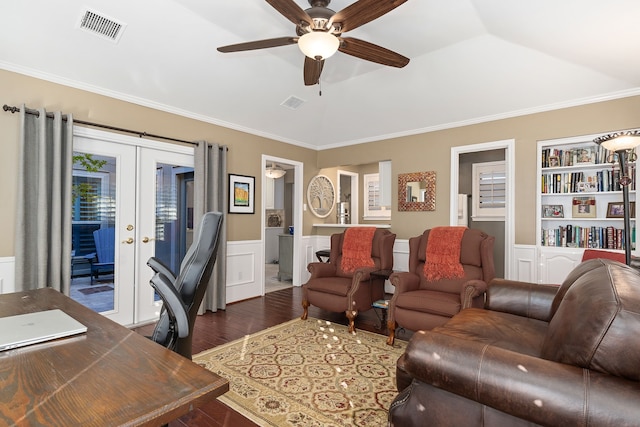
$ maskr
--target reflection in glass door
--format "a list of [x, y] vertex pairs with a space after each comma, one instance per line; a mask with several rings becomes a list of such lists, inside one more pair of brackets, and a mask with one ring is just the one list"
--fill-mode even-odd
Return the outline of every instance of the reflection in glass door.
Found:
[[[122, 324], [128, 325], [152, 320], [158, 317], [161, 303], [148, 283], [154, 273], [145, 263], [152, 256], [156, 256], [176, 273], [192, 237], [193, 175], [193, 157], [190, 149], [154, 142], [152, 148], [110, 142], [100, 139], [75, 137], [74, 147], [72, 230], [73, 244], [71, 298]], [[140, 140], [119, 135], [120, 139], [140, 145]], [[155, 146], [166, 147], [177, 151], [162, 151]]]

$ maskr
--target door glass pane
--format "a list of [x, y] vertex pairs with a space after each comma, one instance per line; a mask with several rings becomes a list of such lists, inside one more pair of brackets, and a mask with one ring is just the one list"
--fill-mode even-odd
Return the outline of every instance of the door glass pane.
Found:
[[[191, 244], [193, 237], [193, 168], [158, 163], [156, 170], [156, 202], [155, 235], [155, 256], [173, 271], [177, 277], [181, 263], [187, 249]], [[156, 293], [155, 300], [160, 299]]]
[[116, 159], [112, 157], [76, 152], [73, 156], [72, 209], [72, 264], [71, 295], [73, 299], [98, 312], [114, 310], [115, 200], [115, 183]]

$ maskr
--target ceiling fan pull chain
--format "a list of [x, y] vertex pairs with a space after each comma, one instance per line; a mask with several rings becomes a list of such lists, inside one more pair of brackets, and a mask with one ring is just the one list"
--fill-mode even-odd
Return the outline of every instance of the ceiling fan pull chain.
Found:
[[319, 96], [322, 96], [322, 94], [321, 81], [319, 78], [318, 82], [319, 88]]

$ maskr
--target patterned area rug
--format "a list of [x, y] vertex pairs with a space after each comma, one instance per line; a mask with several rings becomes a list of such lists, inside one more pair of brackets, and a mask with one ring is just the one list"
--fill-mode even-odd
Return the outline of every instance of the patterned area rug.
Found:
[[197, 363], [229, 380], [231, 390], [218, 399], [261, 426], [386, 426], [388, 407], [397, 394], [395, 386], [395, 363], [406, 347], [406, 342], [397, 340], [393, 348], [386, 345], [386, 336], [362, 331], [350, 335], [346, 326], [310, 318], [305, 321], [297, 319], [198, 354], [192, 358]]

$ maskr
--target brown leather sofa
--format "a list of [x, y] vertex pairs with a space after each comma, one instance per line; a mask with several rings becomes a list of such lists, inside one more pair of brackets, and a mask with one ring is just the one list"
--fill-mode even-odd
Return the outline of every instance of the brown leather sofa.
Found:
[[371, 267], [361, 267], [352, 272], [343, 271], [341, 267], [342, 255], [342, 249], [345, 233], [333, 234], [331, 238], [331, 248], [329, 262], [316, 262], [308, 264], [308, 270], [312, 275], [303, 286], [303, 297], [302, 301], [303, 311], [302, 320], [307, 319], [309, 306], [313, 305], [322, 309], [335, 312], [344, 312], [349, 320], [349, 332], [355, 331], [355, 319], [359, 312], [371, 309], [374, 301], [384, 298], [384, 278], [369, 276], [372, 271], [393, 269], [393, 248], [396, 235], [385, 229], [377, 229], [374, 234], [372, 243], [371, 256], [376, 266]]
[[582, 263], [574, 269], [560, 287], [496, 279], [489, 284], [485, 309], [471, 308], [462, 311], [445, 324], [432, 330], [415, 333], [397, 364], [397, 385], [400, 392], [390, 407], [389, 422], [391, 426], [613, 426], [640, 426], [640, 272], [616, 261], [594, 259]]
[[389, 304], [387, 325], [389, 334], [387, 344], [393, 345], [396, 327], [400, 327], [414, 331], [433, 328], [443, 324], [462, 309], [469, 307], [483, 307], [485, 291], [488, 283], [495, 277], [494, 256], [493, 252], [495, 238], [477, 229], [466, 229], [461, 240], [460, 261], [464, 270], [464, 277], [455, 279], [442, 279], [430, 281], [426, 279], [424, 272], [427, 244], [431, 230], [427, 230], [421, 235], [409, 239], [409, 272], [397, 272], [391, 275], [390, 281], [396, 289]]

